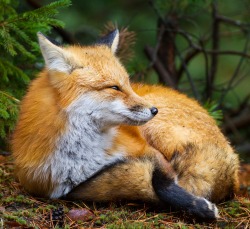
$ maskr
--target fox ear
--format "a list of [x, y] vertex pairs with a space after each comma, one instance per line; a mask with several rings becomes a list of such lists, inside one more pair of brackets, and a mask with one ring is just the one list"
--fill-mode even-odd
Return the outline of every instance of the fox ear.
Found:
[[97, 44], [104, 45], [106, 45], [111, 48], [111, 51], [115, 54], [117, 50], [119, 42], [119, 30], [117, 29], [109, 33], [105, 36], [101, 38], [97, 41]]
[[41, 51], [45, 61], [46, 66], [49, 70], [53, 70], [66, 73], [70, 73], [70, 72], [72, 68], [69, 62], [67, 60], [70, 58], [67, 58], [68, 54], [66, 51], [50, 42], [42, 33], [38, 32], [37, 34]]

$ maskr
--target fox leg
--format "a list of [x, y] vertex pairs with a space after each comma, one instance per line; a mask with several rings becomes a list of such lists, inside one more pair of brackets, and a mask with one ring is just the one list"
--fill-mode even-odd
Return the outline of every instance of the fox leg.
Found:
[[81, 184], [70, 192], [65, 198], [97, 201], [107, 201], [120, 199], [141, 200], [148, 202], [164, 203], [174, 208], [185, 211], [195, 217], [205, 219], [215, 219], [218, 215], [218, 211], [215, 205], [211, 203], [207, 200], [193, 195], [187, 192], [176, 183], [176, 176], [170, 164], [164, 159], [162, 155], [158, 155], [154, 158], [148, 158], [132, 159], [122, 163], [113, 166], [85, 182]]
[[81, 184], [71, 191], [67, 196], [67, 198], [74, 199], [81, 199], [95, 201], [108, 201], [112, 200], [123, 199], [138, 200], [138, 199], [150, 201], [157, 201], [158, 199], [153, 190], [152, 184], [151, 180], [153, 171], [153, 164], [149, 160], [145, 160], [133, 160], [119, 163], [105, 170], [93, 177], [87, 181]]

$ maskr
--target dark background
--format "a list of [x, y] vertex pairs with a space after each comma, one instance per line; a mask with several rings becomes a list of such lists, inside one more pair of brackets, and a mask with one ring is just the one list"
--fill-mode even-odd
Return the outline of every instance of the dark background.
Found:
[[[112, 21], [118, 28], [127, 27], [136, 34], [136, 43], [131, 45], [130, 53], [134, 52], [131, 58], [124, 63], [132, 79], [152, 83], [161, 83], [178, 89], [197, 99], [209, 110], [211, 114], [219, 122], [220, 126], [245, 161], [250, 160], [250, 136], [249, 99], [250, 95], [249, 56], [249, 47], [248, 43], [249, 35], [250, 2], [245, 0], [233, 1], [234, 0], [223, 1], [189, 0], [173, 1], [157, 0], [153, 1], [131, 0], [110, 0], [102, 1], [98, 0], [84, 1], [73, 0], [71, 7], [61, 10], [58, 18], [65, 23], [63, 33], [56, 28], [48, 35], [63, 43], [89, 44], [94, 42], [104, 29], [105, 24]], [[169, 85], [162, 74], [157, 71], [157, 63], [161, 63], [175, 82], [175, 75], [184, 65], [184, 70], [174, 85]], [[20, 11], [31, 10], [53, 1], [45, 1], [23, 0], [19, 7]], [[151, 59], [146, 54], [146, 47], [151, 47], [159, 58]], [[188, 60], [188, 55], [193, 52], [196, 54]], [[161, 50], [168, 50], [161, 55]], [[196, 47], [203, 50], [196, 51]]]

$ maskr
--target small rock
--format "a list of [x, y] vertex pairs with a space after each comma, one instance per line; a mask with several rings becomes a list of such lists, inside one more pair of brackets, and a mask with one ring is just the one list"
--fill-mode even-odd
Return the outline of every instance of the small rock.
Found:
[[3, 213], [6, 211], [5, 207], [1, 206], [0, 207], [0, 212]]
[[81, 209], [71, 209], [67, 214], [68, 217], [73, 221], [77, 221], [79, 220], [84, 221], [88, 221], [92, 219], [93, 219], [94, 215], [91, 211], [85, 208]]

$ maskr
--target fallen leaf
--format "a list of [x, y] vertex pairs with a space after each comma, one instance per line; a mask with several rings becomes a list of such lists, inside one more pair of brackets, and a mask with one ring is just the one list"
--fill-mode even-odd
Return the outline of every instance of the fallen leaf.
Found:
[[22, 226], [22, 225], [15, 221], [8, 221], [4, 222], [4, 224], [12, 228], [21, 228]]
[[249, 191], [250, 183], [250, 164], [245, 164], [247, 163], [243, 164], [242, 164], [240, 168], [239, 176], [240, 188], [241, 186], [240, 194], [246, 196], [246, 197], [250, 195]]
[[0, 212], [3, 213], [4, 213], [6, 209], [4, 208], [6, 207], [0, 206]]
[[69, 216], [67, 217], [73, 221], [77, 221], [80, 220], [84, 221], [88, 221], [92, 219], [93, 219], [94, 215], [90, 210], [84, 208], [82, 209], [72, 209], [65, 215]]
[[7, 158], [1, 155], [0, 156], [0, 163], [3, 163], [6, 159]]

